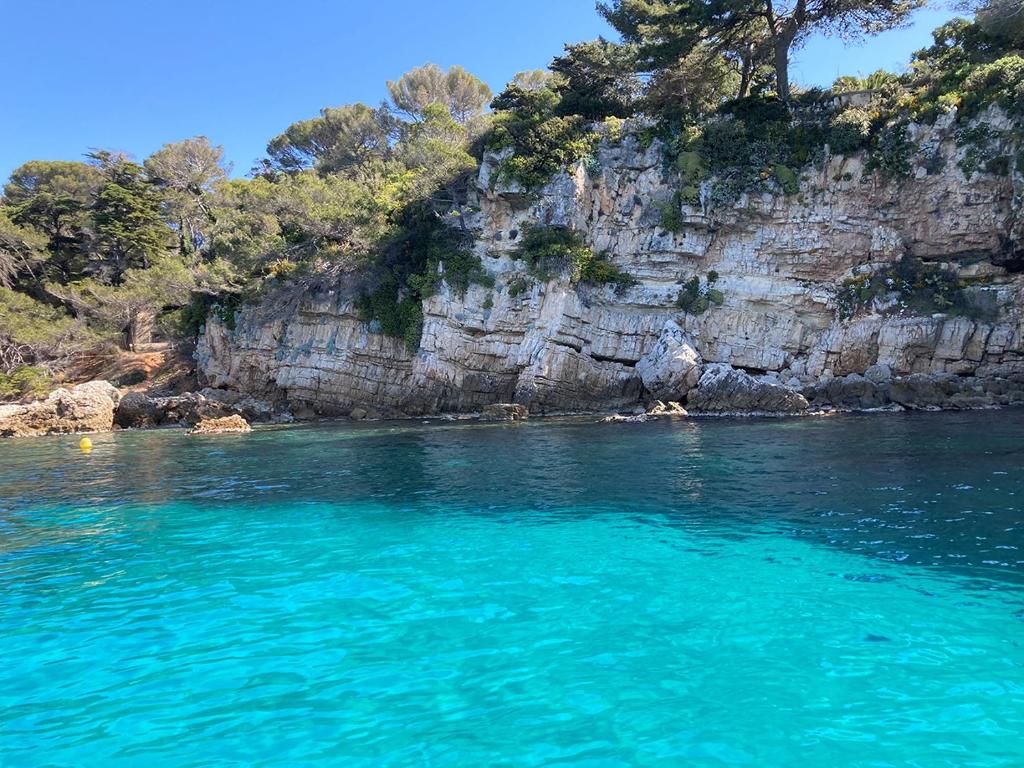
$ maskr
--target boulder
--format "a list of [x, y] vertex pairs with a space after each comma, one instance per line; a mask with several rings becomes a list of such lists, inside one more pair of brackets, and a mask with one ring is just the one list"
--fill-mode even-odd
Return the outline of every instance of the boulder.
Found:
[[122, 396], [115, 413], [115, 421], [118, 426], [125, 428], [136, 428], [156, 426], [159, 422], [162, 414], [156, 400], [138, 392], [129, 392]]
[[104, 431], [112, 429], [114, 420], [114, 402], [101, 386], [83, 386], [72, 389], [57, 389], [43, 400], [27, 404], [0, 407], [0, 437], [18, 437]]
[[889, 365], [883, 364], [876, 364], [867, 368], [864, 373], [864, 377], [869, 381], [877, 385], [888, 383], [892, 378], [892, 371]]
[[247, 397], [244, 394], [233, 390], [212, 388], [213, 387], [207, 387], [200, 390], [199, 393], [208, 400], [228, 406], [233, 406]]
[[222, 403], [209, 400], [200, 393], [188, 393], [177, 396], [161, 398], [152, 398], [140, 393], [127, 393], [122, 398], [115, 415], [116, 423], [123, 428], [141, 428], [171, 425], [193, 426], [203, 419], [216, 418], [232, 415], [232, 408]]
[[834, 377], [813, 388], [811, 396], [815, 404], [826, 403], [836, 407], [858, 410], [880, 408], [889, 402], [887, 384], [878, 384], [859, 374], [850, 374], [844, 377]]
[[251, 428], [248, 422], [238, 414], [225, 417], [205, 419], [200, 420], [196, 425], [189, 430], [188, 434], [197, 435], [241, 434], [251, 432]]
[[688, 416], [687, 410], [678, 402], [671, 401], [666, 403], [659, 400], [647, 411], [645, 415], [655, 417], [684, 417]]
[[288, 412], [277, 407], [270, 402], [239, 392], [231, 390], [210, 388], [204, 388], [198, 393], [209, 401], [225, 406], [229, 411], [240, 415], [249, 422], [267, 422], [286, 423], [294, 421], [294, 417]]
[[314, 409], [308, 405], [291, 403], [289, 407], [290, 412], [294, 415], [294, 420], [301, 421], [313, 421], [317, 419], [318, 415]]
[[364, 407], [358, 406], [351, 409], [348, 415], [350, 419], [359, 421], [364, 420], [378, 420], [382, 418], [381, 412], [371, 407]]
[[529, 415], [528, 409], [524, 405], [513, 403], [504, 403], [500, 404], [491, 404], [483, 407], [480, 412], [479, 419], [482, 421], [519, 421], [526, 420]]
[[952, 396], [962, 391], [962, 383], [958, 376], [950, 374], [913, 374], [908, 376], [898, 377], [892, 380], [889, 385], [890, 399], [910, 409], [935, 410], [950, 406]]
[[181, 395], [157, 399], [158, 406], [163, 410], [163, 416], [161, 422], [165, 424], [195, 425], [201, 420], [232, 415], [232, 410], [229, 406], [209, 400], [199, 393], [189, 392]]
[[112, 401], [114, 408], [118, 406], [121, 398], [121, 394], [117, 387], [105, 380], [94, 380], [77, 385], [71, 389], [73, 393], [91, 393], [107, 397]]
[[685, 400], [690, 390], [697, 386], [701, 373], [702, 358], [695, 348], [691, 339], [674, 321], [669, 321], [665, 326], [657, 342], [636, 364], [636, 371], [645, 387], [656, 400], [681, 401]]
[[809, 405], [804, 396], [777, 383], [758, 379], [745, 372], [724, 364], [713, 364], [705, 367], [697, 386], [690, 394], [687, 404], [690, 410], [711, 413], [795, 413], [805, 410]]
[[229, 408], [250, 422], [261, 422], [272, 421], [277, 414], [272, 404], [264, 400], [249, 396], [247, 396], [238, 401]]
[[997, 399], [985, 393], [967, 392], [963, 392], [952, 395], [948, 404], [953, 408], [964, 410], [985, 409], [994, 408], [999, 405]]

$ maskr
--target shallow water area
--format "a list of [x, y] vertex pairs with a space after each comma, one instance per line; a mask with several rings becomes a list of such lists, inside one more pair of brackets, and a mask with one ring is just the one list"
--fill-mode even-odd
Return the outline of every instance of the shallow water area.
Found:
[[177, 430], [93, 435], [93, 451], [82, 454], [74, 437], [0, 442], [0, 766], [174, 765], [531, 766], [1020, 766], [1024, 757], [1024, 411], [947, 414], [854, 415], [786, 420], [687, 420], [612, 425], [572, 419], [505, 425], [387, 423], [260, 429], [248, 436], [190, 437]]

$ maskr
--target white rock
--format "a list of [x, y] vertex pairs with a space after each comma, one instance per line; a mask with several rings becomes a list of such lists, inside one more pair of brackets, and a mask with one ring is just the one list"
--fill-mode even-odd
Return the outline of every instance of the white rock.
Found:
[[659, 339], [651, 348], [636, 364], [636, 371], [645, 387], [656, 400], [684, 401], [690, 390], [697, 385], [701, 371], [702, 359], [689, 336], [671, 319], [666, 323]]

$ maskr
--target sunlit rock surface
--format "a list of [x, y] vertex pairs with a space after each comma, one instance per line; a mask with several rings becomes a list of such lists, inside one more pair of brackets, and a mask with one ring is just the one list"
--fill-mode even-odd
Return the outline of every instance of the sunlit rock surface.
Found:
[[[1020, 173], [963, 175], [950, 121], [942, 119], [935, 127], [912, 129], [917, 142], [936, 149], [944, 161], [935, 173], [916, 165], [909, 178], [889, 181], [863, 170], [864, 159], [836, 157], [801, 177], [799, 195], [745, 195], [730, 208], [709, 212], [698, 206], [683, 206], [683, 231], [671, 234], [660, 226], [661, 212], [675, 191], [657, 144], [645, 150], [629, 137], [619, 146], [602, 146], [595, 162], [560, 174], [534, 196], [492, 185], [494, 158], [485, 159], [476, 189], [478, 212], [469, 217], [483, 264], [496, 281], [494, 289], [475, 285], [462, 297], [445, 287], [425, 302], [423, 338], [417, 354], [359, 320], [352, 298], [343, 291], [308, 296], [297, 310], [276, 318], [265, 306], [240, 313], [234, 331], [215, 321], [208, 323], [197, 353], [200, 371], [208, 386], [229, 388], [325, 414], [347, 414], [354, 408], [374, 408], [384, 416], [476, 411], [488, 404], [515, 402], [535, 412], [610, 410], [691, 396], [709, 365], [720, 364], [788, 393], [788, 404], [866, 408], [896, 403], [908, 407], [982, 407], [1024, 401], [1024, 346], [1020, 311], [1024, 261], [1023, 180]], [[922, 316], [888, 305], [843, 320], [835, 297], [844, 279], [891, 264], [905, 254], [957, 268], [977, 300], [994, 308], [990, 322], [939, 314]], [[629, 289], [532, 282], [523, 294], [510, 296], [508, 282], [527, 273], [513, 255], [520, 233], [530, 222], [579, 229], [593, 246], [640, 282]], [[674, 306], [682, 282], [714, 271], [725, 302], [697, 316]], [[745, 410], [743, 402], [729, 405], [719, 397], [714, 410]]]

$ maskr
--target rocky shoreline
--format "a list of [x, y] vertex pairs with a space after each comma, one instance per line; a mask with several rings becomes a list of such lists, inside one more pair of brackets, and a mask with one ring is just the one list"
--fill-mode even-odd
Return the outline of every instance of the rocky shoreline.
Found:
[[403, 420], [474, 420], [482, 422], [519, 422], [534, 417], [596, 416], [604, 423], [638, 423], [661, 418], [720, 417], [743, 418], [822, 416], [847, 412], [886, 413], [894, 412], [992, 409], [1024, 405], [1024, 389], [1018, 381], [984, 380], [943, 374], [894, 376], [884, 368], [869, 369], [865, 375], [852, 374], [811, 387], [804, 393], [785, 387], [773, 375], [757, 376], [720, 364], [711, 364], [696, 379], [688, 372], [677, 380], [695, 382], [684, 398], [672, 399], [674, 377], [662, 369], [660, 393], [666, 396], [624, 411], [620, 409], [532, 412], [522, 403], [494, 403], [471, 412], [422, 414], [355, 408], [346, 414], [318, 413], [305, 407], [290, 411], [286, 402], [267, 402], [239, 392], [211, 388], [168, 397], [152, 397], [133, 391], [123, 393], [108, 381], [94, 381], [56, 390], [43, 399], [27, 403], [0, 405], [0, 438], [97, 433], [128, 429], [183, 428], [194, 434], [245, 433], [252, 424], [284, 425], [325, 419], [353, 421]]
[[[142, 393], [131, 391], [123, 393], [108, 381], [91, 381], [68, 388], [57, 389], [43, 399], [28, 403], [0, 405], [0, 437], [27, 437], [51, 435], [107, 432], [117, 429], [138, 429], [176, 427], [207, 433], [232, 427], [237, 431], [244, 431], [250, 422], [275, 423], [289, 423], [295, 419], [290, 413], [263, 401], [236, 393], [214, 390], [206, 390], [165, 397], [150, 397]], [[231, 423], [208, 424], [231, 419]]]
[[[929, 149], [913, 156], [908, 176], [888, 179], [869, 169], [864, 157], [832, 157], [802, 173], [797, 194], [744, 194], [732, 203], [682, 203], [671, 231], [663, 223], [678, 184], [656, 143], [646, 147], [632, 138], [602, 143], [592, 163], [569, 167], [531, 195], [494, 177], [498, 156], [485, 156], [465, 221], [488, 281], [461, 291], [444, 282], [423, 304], [422, 336], [416, 351], [363, 318], [352, 286], [306, 293], [297, 304], [277, 303], [272, 295], [233, 314], [230, 324], [211, 316], [196, 345], [197, 372], [203, 384], [290, 403], [293, 411], [341, 417], [360, 412], [416, 417], [475, 412], [494, 402], [519, 402], [532, 413], [632, 411], [658, 400], [680, 402], [689, 412], [802, 412], [808, 409], [983, 408], [1024, 403], [1024, 221], [1024, 173], [967, 172], [952, 116], [909, 130], [915, 146]], [[562, 227], [577, 233], [632, 282], [621, 286], [576, 283], [568, 273], [543, 277], [532, 274], [517, 252], [524, 231], [533, 226]], [[905, 267], [926, 292], [928, 280], [950, 280], [964, 306], [910, 297], [893, 288]], [[978, 119], [994, 130], [1011, 130], [1009, 118], [994, 108]], [[685, 290], [710, 292], [713, 283], [716, 300], [696, 308], [686, 301]]]

